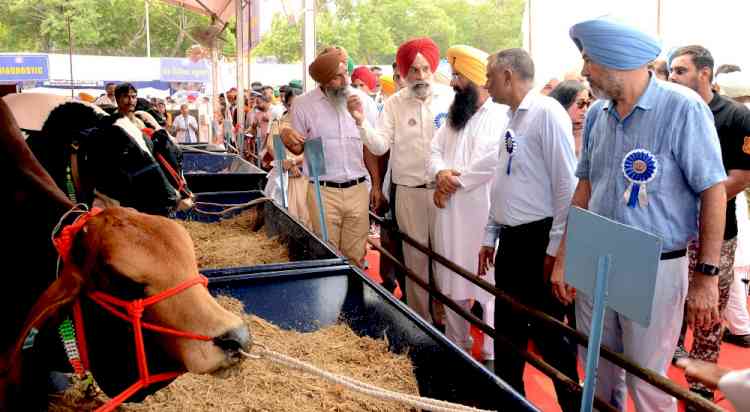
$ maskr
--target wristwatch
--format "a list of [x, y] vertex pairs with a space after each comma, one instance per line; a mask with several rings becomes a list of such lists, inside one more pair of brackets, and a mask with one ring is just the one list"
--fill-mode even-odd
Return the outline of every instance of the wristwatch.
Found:
[[708, 276], [718, 276], [719, 274], [719, 267], [712, 265], [704, 263], [697, 263], [694, 268], [694, 272], [696, 272], [701, 273]]

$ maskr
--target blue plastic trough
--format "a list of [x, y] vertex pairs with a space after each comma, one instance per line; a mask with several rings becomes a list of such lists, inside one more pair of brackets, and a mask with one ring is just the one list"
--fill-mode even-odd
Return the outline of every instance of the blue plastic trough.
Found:
[[408, 354], [414, 364], [420, 395], [482, 408], [503, 411], [538, 411], [528, 401], [445, 338], [441, 333], [425, 322], [388, 292], [374, 283], [358, 269], [343, 264], [326, 267], [287, 270], [268, 273], [254, 273], [220, 276], [209, 274], [209, 288], [213, 294], [232, 296], [242, 301], [247, 311], [263, 318], [283, 328], [307, 332], [341, 321], [350, 326], [357, 334], [381, 339], [386, 335], [392, 352]]
[[211, 192], [261, 190], [265, 188], [266, 181], [266, 172], [234, 154], [193, 152], [186, 150], [183, 154], [183, 172], [188, 186], [194, 193]]

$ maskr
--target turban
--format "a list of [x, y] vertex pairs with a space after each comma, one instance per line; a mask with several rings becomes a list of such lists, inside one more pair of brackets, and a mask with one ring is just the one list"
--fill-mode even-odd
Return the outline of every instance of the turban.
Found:
[[570, 28], [570, 36], [580, 51], [588, 56], [593, 62], [612, 69], [623, 70], [632, 70], [646, 65], [657, 57], [661, 51], [660, 43], [650, 36], [624, 24], [604, 19], [595, 19], [578, 23]]
[[747, 73], [741, 72], [733, 72], [729, 73], [722, 73], [716, 76], [716, 83], [719, 87], [719, 93], [730, 98], [735, 98], [747, 96], [750, 96], [750, 77]]
[[331, 50], [333, 51], [325, 52], [320, 55], [313, 61], [309, 67], [309, 74], [319, 84], [324, 85], [334, 79], [338, 73], [340, 63], [346, 63], [343, 59], [343, 54], [337, 50]]
[[86, 102], [90, 103], [94, 103], [96, 99], [96, 98], [89, 94], [84, 92], [80, 92], [78, 96], [80, 100]]
[[381, 75], [380, 80], [381, 86], [381, 90], [384, 95], [389, 96], [396, 92], [396, 85], [393, 79], [392, 75], [387, 75], [383, 74], [385, 75]]
[[432, 39], [425, 37], [410, 40], [402, 44], [397, 51], [396, 58], [397, 67], [400, 74], [405, 79], [409, 69], [413, 63], [417, 54], [422, 54], [430, 64], [431, 70], [434, 73], [437, 69], [439, 62], [440, 54], [439, 49]]
[[462, 45], [457, 45], [449, 48], [447, 52], [447, 60], [455, 72], [459, 73], [477, 85], [482, 87], [486, 82], [486, 65], [489, 54], [473, 47]]
[[352, 82], [357, 79], [363, 81], [372, 92], [376, 89], [377, 79], [374, 73], [368, 68], [364, 66], [360, 66], [352, 72], [351, 78]]

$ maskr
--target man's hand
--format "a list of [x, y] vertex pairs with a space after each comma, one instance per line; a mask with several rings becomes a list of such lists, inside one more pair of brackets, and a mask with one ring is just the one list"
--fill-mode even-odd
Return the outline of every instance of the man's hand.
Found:
[[303, 153], [305, 138], [295, 130], [290, 127], [286, 127], [281, 130], [281, 137], [283, 143], [289, 151], [296, 155]]
[[459, 180], [456, 178], [462, 174], [452, 169], [441, 170], [436, 176], [436, 181], [437, 189], [447, 194], [452, 194], [456, 192], [461, 186]]
[[564, 305], [568, 305], [572, 303], [576, 295], [576, 289], [564, 282], [564, 261], [561, 259], [556, 259], [546, 255], [545, 260], [545, 271], [546, 273], [548, 262], [548, 258], [553, 258], [553, 266], [550, 277], [550, 281], [553, 295]]
[[477, 272], [478, 276], [482, 277], [486, 275], [487, 271], [491, 265], [494, 265], [494, 247], [482, 246], [479, 251], [479, 257], [478, 268]]
[[720, 367], [716, 364], [694, 359], [686, 358], [680, 358], [676, 363], [677, 366], [685, 370], [685, 376], [695, 379], [712, 389], [716, 388], [721, 378], [731, 370]]
[[436, 207], [441, 208], [441, 209], [446, 207], [447, 205], [447, 201], [449, 200], [450, 194], [445, 193], [439, 189], [434, 191], [433, 200], [434, 203]]
[[373, 185], [373, 186], [370, 192], [370, 210], [376, 214], [382, 217], [384, 211], [388, 206], [388, 201], [385, 197], [383, 193], [381, 188]]
[[554, 256], [546, 255], [545, 254], [544, 263], [544, 271], [543, 273], [545, 281], [548, 282], [550, 281], [556, 258]]
[[347, 99], [347, 108], [349, 112], [356, 122], [357, 126], [361, 126], [364, 120], [363, 105], [358, 95], [352, 94]]
[[297, 178], [302, 176], [300, 168], [296, 166], [295, 166], [290, 169], [289, 170], [289, 177], [293, 178]]
[[282, 166], [284, 171], [288, 171], [295, 167], [295, 163], [294, 160], [288, 159], [284, 159], [282, 162]]
[[688, 323], [694, 328], [707, 329], [711, 328], [717, 323], [721, 321], [718, 308], [718, 277], [713, 277], [698, 273], [694, 273], [689, 287], [687, 299], [687, 310], [686, 314]]

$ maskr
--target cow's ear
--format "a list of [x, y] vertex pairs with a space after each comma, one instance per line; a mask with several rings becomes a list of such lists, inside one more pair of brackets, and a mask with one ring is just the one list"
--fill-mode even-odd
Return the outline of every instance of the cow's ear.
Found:
[[80, 268], [71, 262], [64, 265], [62, 272], [58, 278], [48, 287], [36, 301], [29, 314], [10, 358], [9, 379], [10, 383], [15, 384], [20, 383], [24, 348], [34, 344], [34, 337], [51, 320], [58, 319], [61, 311], [71, 306], [80, 293], [84, 282]]

